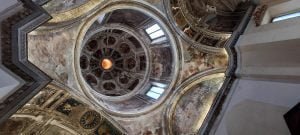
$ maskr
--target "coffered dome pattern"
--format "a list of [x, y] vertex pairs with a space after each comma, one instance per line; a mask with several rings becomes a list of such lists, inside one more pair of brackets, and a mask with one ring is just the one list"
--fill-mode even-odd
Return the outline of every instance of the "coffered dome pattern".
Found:
[[76, 67], [78, 67], [78, 77], [85, 94], [107, 110], [109, 112], [116, 114], [128, 115], [135, 114], [144, 113], [154, 108], [164, 101], [170, 92], [173, 86], [178, 74], [179, 55], [176, 41], [170, 33], [169, 27], [162, 21], [160, 17], [151, 17], [160, 14], [155, 11], [150, 10], [141, 6], [135, 9], [129, 9], [132, 7], [121, 7], [115, 6], [120, 9], [115, 10], [112, 6], [112, 11], [98, 13], [91, 24], [85, 26], [87, 31], [82, 33], [82, 40], [78, 39], [78, 56]]
[[116, 29], [107, 29], [97, 33], [88, 40], [83, 47], [80, 59], [80, 63], [81, 71], [87, 83], [96, 91], [104, 95], [109, 96], [119, 96], [124, 95], [130, 92], [136, 88], [140, 82], [142, 82], [145, 77], [146, 67], [147, 67], [146, 60], [147, 58], [144, 50], [140, 43], [135, 37], [124, 31]]
[[[24, 105], [17, 113], [11, 116], [2, 131], [9, 133], [10, 129], [20, 121], [24, 121], [24, 124], [19, 124], [20, 129], [17, 133], [60, 134], [111, 134], [115, 135], [124, 134], [136, 135], [185, 134], [206, 134], [218, 118], [236, 78], [235, 73], [240, 61], [238, 58], [239, 48], [235, 46], [241, 33], [246, 33], [246, 26], [251, 16], [254, 6], [249, 7], [250, 0], [90, 0], [25, 0], [20, 0], [13, 6], [23, 8], [18, 14], [8, 17], [20, 11], [8, 9], [10, 13], [5, 13], [0, 30], [3, 35], [1, 39], [2, 54], [1, 62], [15, 74], [27, 80], [24, 84], [21, 79], [12, 89], [13, 96], [6, 96], [0, 107], [0, 113], [7, 112], [12, 112]], [[30, 96], [31, 98], [51, 80], [49, 85], [29, 101]], [[26, 6], [37, 9], [28, 11]], [[34, 120], [28, 124], [27, 118]], [[36, 75], [40, 75], [44, 80], [39, 79]], [[32, 131], [33, 127], [42, 127]], [[23, 17], [26, 13], [26, 18], [19, 22]], [[29, 125], [25, 128], [21, 125]], [[5, 116], [10, 117], [10, 113]]]

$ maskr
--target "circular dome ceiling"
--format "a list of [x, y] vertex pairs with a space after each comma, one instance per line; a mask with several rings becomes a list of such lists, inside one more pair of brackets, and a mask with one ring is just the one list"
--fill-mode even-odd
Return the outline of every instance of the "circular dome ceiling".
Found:
[[172, 23], [177, 31], [185, 40], [194, 45], [194, 47], [199, 48], [205, 51], [212, 52], [221, 52], [226, 42], [230, 36], [241, 20], [248, 7], [247, 6], [248, 1], [238, 0], [175, 0], [165, 0], [164, 2], [165, 8], [167, 11], [169, 19]]
[[104, 29], [96, 33], [91, 37], [87, 41], [84, 46], [81, 53], [80, 62], [81, 71], [86, 81], [93, 89], [101, 94], [108, 96], [120, 96], [125, 95], [137, 88], [139, 84], [145, 80], [148, 71], [146, 71], [147, 67], [147, 60], [149, 56], [145, 53], [146, 50], [142, 46], [138, 39], [136, 38], [137, 36], [132, 35], [125, 30], [119, 29], [115, 29], [121, 25], [117, 25], [119, 26]]
[[126, 6], [119, 4], [108, 4], [106, 8], [101, 9], [103, 11], [92, 17], [83, 27], [78, 39], [75, 56], [75, 67], [80, 86], [88, 97], [93, 100], [110, 113], [124, 115], [138, 115], [148, 112], [161, 104], [169, 94], [177, 78], [180, 65], [179, 62], [181, 55], [172, 32], [160, 12], [145, 4], [139, 3], [140, 4], [133, 3]]

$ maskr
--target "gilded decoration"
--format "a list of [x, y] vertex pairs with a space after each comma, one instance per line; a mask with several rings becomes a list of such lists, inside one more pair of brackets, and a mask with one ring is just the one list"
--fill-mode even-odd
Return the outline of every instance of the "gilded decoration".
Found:
[[[2, 124], [0, 130], [0, 134], [43, 134], [47, 135], [60, 134], [70, 135], [79, 134], [92, 134], [103, 133], [117, 135], [121, 135], [124, 131], [115, 125], [109, 120], [107, 116], [103, 116], [100, 111], [100, 113], [93, 110], [89, 108], [89, 106], [81, 101], [76, 97], [71, 96], [68, 92], [56, 86], [52, 85], [49, 85], [41, 91], [24, 106], [20, 109], [6, 121]], [[51, 97], [47, 99], [46, 98], [46, 102], [40, 102], [42, 97]], [[59, 100], [55, 100], [59, 97]], [[62, 94], [65, 96], [60, 96]]]
[[[61, 0], [52, 0], [43, 7], [54, 17], [34, 31], [28, 34], [28, 59], [55, 81], [40, 92], [5, 122], [1, 125], [0, 134], [64, 134], [68, 135], [77, 134], [99, 135], [108, 134], [116, 135], [123, 134], [138, 135], [143, 134], [147, 135], [156, 134], [197, 134], [209, 112], [225, 79], [225, 72], [228, 65], [229, 57], [224, 48], [231, 40], [231, 35], [239, 24], [246, 10], [248, 1], [232, 0], [166, 0], [162, 1], [154, 0], [143, 1], [139, 0]], [[15, 124], [18, 130], [12, 130]], [[165, 6], [156, 6], [163, 3]]]
[[80, 124], [83, 128], [87, 129], [91, 129], [96, 127], [96, 126], [100, 124], [101, 120], [101, 118], [100, 114], [95, 111], [89, 111], [85, 113], [84, 113], [80, 119]]

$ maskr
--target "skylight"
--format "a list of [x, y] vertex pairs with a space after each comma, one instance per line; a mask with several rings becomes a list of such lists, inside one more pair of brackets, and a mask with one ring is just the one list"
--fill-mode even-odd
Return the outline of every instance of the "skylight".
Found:
[[149, 34], [161, 29], [158, 24], [156, 24], [146, 29], [146, 32]]
[[158, 30], [160, 31], [157, 31], [153, 33], [152, 33], [148, 35], [152, 38], [150, 39], [155, 39], [164, 35], [164, 32], [162, 30]]
[[162, 37], [166, 36], [165, 35], [165, 33], [164, 32], [158, 24], [155, 24], [150, 27], [146, 29], [146, 32], [152, 40]]
[[154, 99], [158, 99], [164, 92], [165, 90], [164, 88], [168, 85], [164, 84], [155, 82], [151, 83], [153, 84], [150, 89], [146, 94], [148, 96]]
[[290, 19], [292, 18], [299, 17], [300, 16], [300, 12], [295, 12], [297, 13], [293, 13], [281, 16], [277, 17], [276, 17], [271, 21], [274, 22]]
[[156, 82], [152, 82], [152, 84], [161, 88], [166, 88], [168, 86], [165, 84]]
[[161, 94], [156, 93], [151, 91], [148, 91], [146, 95], [154, 99], [158, 99], [159, 98]]
[[164, 91], [164, 90], [165, 89], [154, 86], [152, 86], [149, 91], [148, 91], [146, 95], [152, 98], [157, 99], [159, 98]]

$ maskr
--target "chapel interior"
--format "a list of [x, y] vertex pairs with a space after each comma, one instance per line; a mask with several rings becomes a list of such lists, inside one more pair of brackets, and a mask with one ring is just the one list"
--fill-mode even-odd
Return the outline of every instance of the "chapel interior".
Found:
[[0, 0], [0, 135], [300, 135], [300, 0]]

